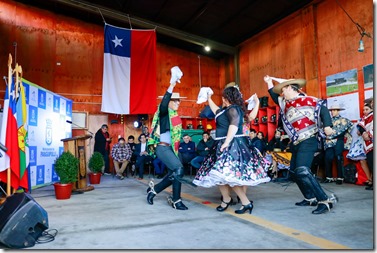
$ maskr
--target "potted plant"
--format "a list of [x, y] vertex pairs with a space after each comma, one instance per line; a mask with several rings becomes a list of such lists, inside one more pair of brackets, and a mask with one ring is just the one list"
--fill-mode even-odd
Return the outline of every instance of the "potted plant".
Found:
[[100, 182], [101, 177], [102, 173], [102, 169], [104, 166], [104, 161], [103, 157], [101, 153], [96, 151], [96, 152], [93, 153], [89, 160], [89, 162], [88, 166], [91, 173], [88, 173], [89, 178], [89, 182], [92, 184], [99, 184]]
[[60, 182], [54, 183], [55, 193], [57, 199], [69, 199], [71, 195], [72, 189], [72, 184], [78, 180], [78, 173], [79, 159], [72, 154], [68, 151], [65, 151], [56, 159], [54, 169], [58, 176], [59, 176]]

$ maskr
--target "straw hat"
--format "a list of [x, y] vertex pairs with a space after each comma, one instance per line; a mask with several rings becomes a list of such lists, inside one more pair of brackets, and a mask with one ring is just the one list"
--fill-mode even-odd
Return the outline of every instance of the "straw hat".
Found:
[[[186, 97], [181, 97], [179, 93], [177, 93], [173, 92], [171, 98], [170, 97], [171, 100], [175, 99], [188, 98]], [[162, 99], [164, 97], [162, 96], [158, 96], [159, 99]]]
[[333, 104], [332, 106], [328, 108], [329, 111], [333, 110], [337, 110], [342, 111], [340, 110], [344, 110], [346, 109], [342, 107], [338, 104]]
[[281, 94], [282, 90], [282, 88], [288, 85], [295, 84], [299, 87], [297, 88], [301, 88], [306, 85], [306, 80], [304, 79], [288, 79], [290, 80], [280, 79], [283, 81], [273, 87], [273, 89], [272, 89], [274, 93]]

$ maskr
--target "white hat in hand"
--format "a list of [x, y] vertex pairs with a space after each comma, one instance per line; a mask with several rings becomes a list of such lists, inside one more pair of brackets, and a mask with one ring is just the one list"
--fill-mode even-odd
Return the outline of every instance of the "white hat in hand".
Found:
[[180, 79], [182, 78], [183, 74], [182, 72], [178, 66], [175, 66], [171, 68], [171, 75], [170, 84], [175, 84], [176, 82], [180, 83]]

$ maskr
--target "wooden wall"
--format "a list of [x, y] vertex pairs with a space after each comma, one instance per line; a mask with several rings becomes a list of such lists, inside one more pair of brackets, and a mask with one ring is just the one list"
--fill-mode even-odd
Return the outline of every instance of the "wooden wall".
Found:
[[[362, 54], [357, 51], [360, 36], [356, 27], [334, 0], [323, 0], [306, 7], [288, 17], [241, 44], [239, 56], [240, 86], [245, 98], [256, 92], [259, 97], [268, 95], [263, 76], [267, 74], [283, 78], [305, 78], [309, 81], [305, 89], [308, 94], [324, 98], [326, 97], [326, 76], [356, 68], [359, 74], [359, 83], [363, 83], [362, 67], [373, 62], [373, 40], [364, 36], [365, 50]], [[15, 2], [11, 0], [1, 0], [0, 5], [0, 74], [7, 75], [7, 57], [10, 52], [22, 66], [24, 71], [24, 78], [45, 88], [73, 100], [73, 110], [86, 111], [90, 114], [100, 114], [102, 87], [103, 49], [103, 26], [87, 23]], [[172, 66], [178, 65], [184, 73], [181, 84], [178, 84], [175, 91], [186, 97], [179, 110], [180, 115], [196, 117], [204, 106], [195, 103], [199, 89], [199, 60], [196, 54], [157, 43], [157, 93], [162, 95], [168, 86], [170, 77], [169, 72]], [[216, 102], [220, 103], [221, 91], [224, 85], [235, 80], [234, 57], [217, 60], [201, 55], [201, 85], [214, 88]], [[339, 0], [350, 16], [373, 35], [373, 1]], [[122, 124], [110, 126], [111, 120], [120, 119], [121, 115], [109, 115], [109, 126], [115, 131], [114, 135], [137, 135], [138, 131], [133, 129], [131, 124], [137, 115], [125, 115]], [[0, 100], [4, 97], [4, 83], [0, 82]], [[363, 87], [360, 87], [360, 102], [364, 99]]]
[[[364, 36], [365, 51], [361, 53], [357, 50], [359, 45], [360, 35], [355, 25], [348, 17], [335, 0], [323, 0], [315, 3], [295, 13], [246, 41], [240, 47], [240, 61], [241, 89], [247, 96], [256, 92], [260, 96], [267, 96], [268, 94], [265, 82], [262, 77], [267, 74], [271, 76], [288, 79], [293, 78], [305, 78], [308, 82], [304, 90], [310, 95], [326, 98], [326, 76], [357, 68], [358, 72], [360, 109], [364, 99], [363, 74], [362, 70], [363, 66], [373, 63], [373, 40]], [[352, 18], [373, 35], [373, 1], [339, 0], [339, 2]], [[274, 103], [269, 99], [269, 105]]]

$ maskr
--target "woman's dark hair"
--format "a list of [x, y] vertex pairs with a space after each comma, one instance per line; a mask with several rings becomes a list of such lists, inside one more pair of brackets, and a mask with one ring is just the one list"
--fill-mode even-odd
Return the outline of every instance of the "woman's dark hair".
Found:
[[235, 104], [240, 106], [241, 107], [244, 114], [246, 114], [246, 108], [242, 95], [237, 87], [233, 86], [231, 86], [224, 89], [223, 92], [222, 96], [228, 100], [231, 104]]
[[136, 138], [132, 135], [131, 134], [128, 138], [128, 140], [132, 139], [133, 140]]
[[122, 139], [124, 141], [126, 140], [122, 137], [121, 136], [118, 140], [119, 143]]

